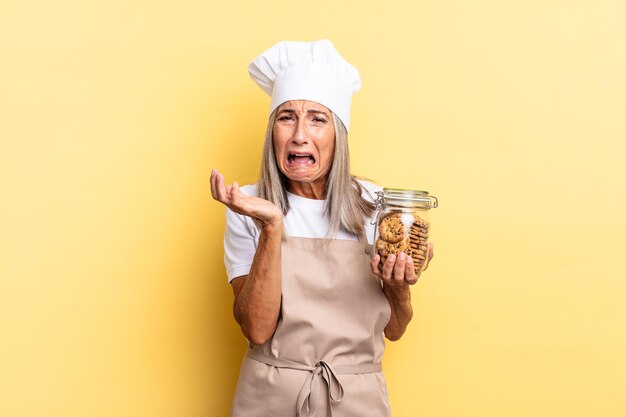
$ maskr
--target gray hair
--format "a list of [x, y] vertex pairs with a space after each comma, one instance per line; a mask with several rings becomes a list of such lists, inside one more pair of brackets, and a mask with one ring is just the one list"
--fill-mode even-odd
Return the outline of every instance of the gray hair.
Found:
[[[364, 221], [371, 216], [375, 208], [374, 204], [362, 197], [363, 188], [355, 176], [350, 173], [350, 166], [347, 130], [339, 118], [333, 112], [333, 118], [335, 129], [335, 148], [331, 166], [326, 184], [325, 196], [326, 200], [325, 213], [329, 218], [330, 226], [326, 239], [332, 238], [339, 229], [357, 235], [364, 233]], [[277, 111], [277, 108], [269, 117], [266, 133], [258, 185], [258, 192], [260, 197], [274, 203], [286, 215], [290, 209], [287, 194], [289, 180], [280, 170], [277, 163], [273, 143], [273, 128]]]

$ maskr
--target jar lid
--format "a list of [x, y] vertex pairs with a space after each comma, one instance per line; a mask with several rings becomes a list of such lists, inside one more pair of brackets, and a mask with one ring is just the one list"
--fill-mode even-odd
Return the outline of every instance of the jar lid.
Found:
[[401, 207], [410, 207], [424, 209], [428, 210], [429, 209], [438, 207], [438, 199], [434, 196], [430, 196], [428, 191], [407, 189], [389, 188], [384, 188], [382, 192], [381, 191], [377, 192], [380, 202], [385, 205], [389, 205]]

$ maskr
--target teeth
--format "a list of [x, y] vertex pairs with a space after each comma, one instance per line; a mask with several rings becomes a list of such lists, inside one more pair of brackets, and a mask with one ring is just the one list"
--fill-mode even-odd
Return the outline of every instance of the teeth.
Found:
[[311, 160], [315, 161], [315, 159], [312, 154], [306, 154], [290, 153], [288, 156], [288, 160], [291, 161], [296, 157], [309, 157]]

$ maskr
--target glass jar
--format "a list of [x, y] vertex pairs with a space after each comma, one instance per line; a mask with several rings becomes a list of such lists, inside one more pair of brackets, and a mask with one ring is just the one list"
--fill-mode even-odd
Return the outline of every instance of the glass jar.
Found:
[[432, 196], [426, 191], [389, 188], [385, 188], [377, 193], [376, 207], [378, 211], [376, 217], [373, 249], [370, 256], [374, 257], [377, 253], [382, 257], [379, 266], [381, 270], [384, 262], [390, 254], [398, 255], [402, 251], [413, 259], [416, 274], [421, 273], [426, 265], [429, 254], [429, 240], [431, 232], [431, 226], [429, 210], [438, 206], [438, 201], [436, 197]]

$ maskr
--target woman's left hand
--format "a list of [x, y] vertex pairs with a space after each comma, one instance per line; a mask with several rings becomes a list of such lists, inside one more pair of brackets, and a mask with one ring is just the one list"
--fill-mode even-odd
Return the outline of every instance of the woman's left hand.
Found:
[[[382, 280], [385, 286], [400, 288], [415, 284], [418, 280], [420, 275], [415, 273], [413, 259], [402, 252], [396, 256], [394, 255], [389, 255], [382, 267], [382, 271], [379, 269], [380, 255], [376, 254], [371, 260], [370, 264], [372, 272]], [[430, 262], [434, 255], [433, 244], [429, 242], [429, 255], [424, 268], [422, 272], [428, 268]]]

